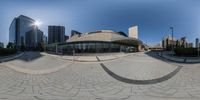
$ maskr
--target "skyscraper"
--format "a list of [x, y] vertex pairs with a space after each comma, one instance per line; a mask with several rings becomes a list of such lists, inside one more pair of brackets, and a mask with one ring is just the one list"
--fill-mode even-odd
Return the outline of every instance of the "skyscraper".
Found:
[[26, 47], [31, 48], [35, 48], [39, 45], [38, 44], [43, 42], [43, 32], [40, 30], [31, 30], [27, 32], [26, 33]]
[[44, 43], [45, 44], [49, 43], [47, 41], [47, 36], [43, 35], [43, 39]]
[[81, 36], [79, 35], [83, 34], [79, 32], [74, 30], [71, 30], [71, 37], [75, 35]]
[[138, 26], [133, 26], [129, 28], [129, 37], [130, 37], [138, 39]]
[[172, 49], [172, 45], [173, 47], [174, 45], [178, 43], [175, 42], [180, 41], [175, 39], [176, 38], [171, 39], [173, 38], [169, 35], [169, 36], [163, 38], [162, 43], [162, 47], [167, 50], [171, 50]]
[[66, 43], [69, 38], [69, 36], [65, 35], [64, 38], [64, 40]]
[[199, 38], [196, 38], [195, 43], [195, 47], [198, 48], [199, 46]]
[[4, 48], [4, 45], [1, 41], [0, 44], [0, 48]]
[[[21, 15], [18, 17], [14, 18], [10, 26], [9, 31], [9, 42], [15, 43], [14, 44], [17, 48], [21, 48], [19, 47], [22, 46], [29, 47], [30, 42], [26, 42], [28, 41], [32, 41], [31, 44], [33, 41], [38, 42], [34, 40], [30, 40], [35, 38], [29, 37], [33, 35], [34, 37], [36, 33], [32, 31], [38, 31], [38, 27], [34, 24], [36, 21], [26, 16], [22, 15]], [[36, 43], [35, 43], [33, 44], [38, 44]], [[27, 34], [28, 32], [28, 36]]]
[[63, 43], [64, 42], [65, 28], [64, 26], [48, 26], [48, 42], [49, 44], [54, 43]]

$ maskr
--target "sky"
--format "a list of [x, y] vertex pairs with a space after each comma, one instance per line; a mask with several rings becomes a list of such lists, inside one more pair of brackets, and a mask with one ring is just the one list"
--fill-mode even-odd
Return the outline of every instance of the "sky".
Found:
[[70, 35], [71, 30], [76, 30], [83, 33], [88, 32], [99, 30], [106, 29], [117, 31], [122, 31], [128, 34], [128, 28], [132, 26], [137, 25], [139, 29], [139, 39], [148, 44], [153, 45], [159, 43], [162, 39], [162, 38], [171, 34], [169, 27], [174, 27], [174, 35], [176, 39], [180, 39], [181, 37], [186, 36], [189, 42], [194, 42], [196, 38], [200, 38], [200, 1], [198, 0], [0, 0], [0, 42], [8, 43], [9, 39], [9, 27], [11, 23], [14, 18], [20, 15], [24, 15], [29, 17], [42, 23], [39, 27], [47, 36], [48, 32], [48, 25], [60, 25], [65, 26], [65, 35]]

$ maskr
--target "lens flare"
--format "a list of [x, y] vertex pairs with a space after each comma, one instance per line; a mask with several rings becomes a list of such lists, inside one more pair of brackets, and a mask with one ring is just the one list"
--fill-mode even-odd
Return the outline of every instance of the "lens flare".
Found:
[[42, 24], [41, 23], [40, 21], [35, 21], [34, 25], [38, 26]]

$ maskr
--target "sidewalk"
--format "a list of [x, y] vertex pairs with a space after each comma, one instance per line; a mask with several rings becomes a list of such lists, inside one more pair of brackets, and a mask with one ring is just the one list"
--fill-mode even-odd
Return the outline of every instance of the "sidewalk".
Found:
[[67, 60], [73, 61], [84, 62], [92, 62], [107, 61], [112, 60], [127, 56], [134, 54], [132, 53], [110, 53], [106, 55], [94, 55], [80, 56], [76, 56], [62, 55], [54, 55], [46, 53], [41, 53], [44, 55], [51, 56], [62, 59]]
[[158, 54], [159, 56], [169, 60], [181, 63], [200, 63], [200, 57], [180, 57], [169, 55], [171, 54], [167, 52], [163, 52], [161, 55], [161, 52], [158, 52]]
[[24, 53], [25, 52], [22, 52], [8, 56], [2, 57], [0, 57], [0, 63], [3, 62], [9, 61], [17, 58], [23, 55]]

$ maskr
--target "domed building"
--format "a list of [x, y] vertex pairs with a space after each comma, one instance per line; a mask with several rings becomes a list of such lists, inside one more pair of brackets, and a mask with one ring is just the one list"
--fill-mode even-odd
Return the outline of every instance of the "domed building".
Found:
[[121, 32], [116, 32], [109, 30], [100, 30], [93, 32], [85, 33], [83, 34], [77, 31], [72, 30], [71, 36], [67, 41], [66, 43], [62, 43], [57, 45], [56, 48], [57, 46], [56, 52], [61, 52], [64, 54], [72, 53], [73, 51], [76, 53], [97, 53], [116, 52], [134, 52], [138, 51], [142, 44], [142, 43], [143, 42], [138, 39], [132, 37], [128, 37], [125, 33]]

